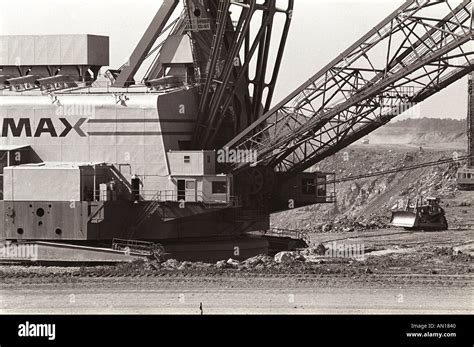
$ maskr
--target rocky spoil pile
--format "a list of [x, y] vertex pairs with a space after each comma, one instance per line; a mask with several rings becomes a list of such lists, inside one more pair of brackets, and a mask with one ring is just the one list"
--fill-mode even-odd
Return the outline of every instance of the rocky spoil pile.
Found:
[[273, 257], [265, 255], [260, 255], [241, 261], [234, 259], [221, 260], [215, 263], [209, 263], [182, 261], [171, 259], [162, 262], [155, 260], [142, 260], [114, 266], [97, 266], [91, 267], [61, 268], [38, 266], [6, 266], [0, 267], [0, 278], [28, 278], [32, 277], [45, 278], [60, 276], [67, 278], [95, 277], [184, 276], [188, 275], [211, 276], [222, 274], [241, 276], [264, 274], [320, 274], [324, 275], [337, 274], [342, 275], [403, 273], [426, 274], [444, 274], [448, 275], [463, 274], [471, 274], [473, 270], [474, 243], [470, 242], [460, 246], [447, 247], [443, 246], [425, 246], [413, 248], [398, 246], [388, 248], [359, 249], [360, 252], [350, 252], [341, 243], [327, 242], [301, 250], [280, 252]]
[[98, 271], [102, 274], [121, 275], [137, 274], [142, 275], [157, 273], [189, 273], [210, 274], [226, 272], [261, 273], [324, 273], [370, 273], [405, 270], [410, 272], [415, 271], [423, 273], [472, 273], [474, 244], [462, 247], [426, 247], [416, 248], [396, 247], [388, 249], [361, 249], [349, 251], [342, 243], [330, 242], [299, 250], [279, 252], [273, 257], [265, 255], [260, 255], [241, 261], [234, 259], [221, 260], [215, 263], [180, 261], [173, 259], [161, 262], [155, 260], [143, 261], [138, 261], [128, 264], [122, 264], [115, 267], [103, 267], [92, 269], [83, 269], [84, 272], [93, 271]]
[[[401, 171], [384, 175], [342, 182], [336, 185], [336, 204], [318, 204], [284, 212], [272, 216], [272, 227], [303, 230], [310, 232], [355, 231], [363, 229], [367, 230], [387, 227], [389, 222], [392, 209], [403, 207], [409, 198], [413, 201], [421, 197], [435, 196], [441, 198], [443, 207], [444, 200], [452, 198], [458, 193], [456, 182], [457, 163], [437, 165], [408, 171]], [[351, 148], [322, 162], [315, 168], [327, 172], [335, 172], [337, 178], [350, 177], [406, 167], [453, 157], [453, 153], [449, 151], [424, 151], [366, 150], [358, 148]]]

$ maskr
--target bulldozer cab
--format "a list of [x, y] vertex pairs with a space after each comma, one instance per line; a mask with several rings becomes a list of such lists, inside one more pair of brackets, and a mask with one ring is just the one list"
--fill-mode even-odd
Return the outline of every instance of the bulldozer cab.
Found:
[[394, 226], [401, 227], [412, 230], [446, 230], [448, 227], [443, 208], [440, 205], [440, 198], [428, 197], [424, 202], [423, 199], [417, 200], [415, 205], [413, 206], [408, 202], [404, 210], [398, 210], [392, 211], [391, 223], [390, 224]]
[[429, 213], [439, 213], [440, 211], [440, 200], [437, 198], [431, 198], [431, 197], [426, 199], [427, 201], [428, 209]]

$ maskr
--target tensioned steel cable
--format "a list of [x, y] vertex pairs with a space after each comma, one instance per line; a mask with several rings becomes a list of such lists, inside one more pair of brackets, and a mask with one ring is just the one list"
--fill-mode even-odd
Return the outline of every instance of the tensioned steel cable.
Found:
[[436, 161], [417, 164], [417, 165], [399, 167], [399, 168], [382, 171], [354, 176], [349, 176], [341, 178], [328, 181], [325, 183], [328, 184], [339, 183], [349, 181], [367, 178], [400, 172], [414, 170], [420, 168], [439, 165], [444, 164], [452, 163], [467, 160], [474, 157], [474, 156], [461, 156], [457, 158], [445, 159], [441, 159]]

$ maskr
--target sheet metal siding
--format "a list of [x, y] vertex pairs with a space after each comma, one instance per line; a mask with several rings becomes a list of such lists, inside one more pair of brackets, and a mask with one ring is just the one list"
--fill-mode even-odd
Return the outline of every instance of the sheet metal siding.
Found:
[[0, 65], [14, 66], [23, 65], [88, 65], [109, 66], [109, 38], [105, 36], [88, 35], [12, 35], [10, 36], [0, 36]]
[[80, 169], [67, 169], [63, 168], [59, 169], [42, 169], [41, 167], [33, 168], [9, 167], [4, 168], [4, 200], [11, 201], [81, 201]]
[[[29, 240], [33, 239], [78, 240], [83, 240], [87, 239], [87, 217], [87, 203], [82, 203], [78, 202], [72, 205], [70, 202], [51, 202], [37, 201], [33, 202], [3, 201], [0, 204], [3, 208], [3, 228], [0, 229], [0, 237], [8, 239]], [[37, 211], [41, 208], [45, 212], [43, 216], [38, 216]], [[11, 217], [11, 211], [15, 211], [15, 216], [22, 216], [22, 218], [17, 218]], [[18, 233], [19, 228], [23, 229], [23, 233]], [[59, 229], [62, 233], [55, 233]]]
[[[48, 133], [43, 133], [40, 137], [26, 136], [24, 129], [20, 137], [13, 137], [10, 129], [6, 137], [0, 136], [0, 145], [30, 145], [34, 152], [44, 161], [71, 162], [103, 162], [117, 165], [128, 180], [133, 173], [142, 177], [143, 189], [149, 191], [173, 189], [173, 185], [167, 178], [169, 173], [166, 157], [167, 150], [179, 150], [179, 141], [191, 141], [196, 117], [196, 99], [193, 91], [184, 91], [165, 95], [149, 94], [127, 94], [126, 106], [117, 103], [114, 95], [59, 95], [60, 107], [51, 103], [51, 99], [46, 96], [0, 96], [0, 122], [5, 118], [13, 118], [18, 125], [20, 118], [30, 120], [32, 136], [42, 119], [51, 119], [58, 137], [53, 137]], [[86, 136], [82, 136], [73, 129], [64, 137], [59, 137], [65, 127], [59, 118], [64, 118], [73, 126], [82, 120], [80, 128]]]

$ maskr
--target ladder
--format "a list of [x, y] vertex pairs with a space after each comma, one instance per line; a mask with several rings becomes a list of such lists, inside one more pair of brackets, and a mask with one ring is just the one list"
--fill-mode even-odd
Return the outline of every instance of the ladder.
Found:
[[185, 3], [184, 11], [187, 18], [185, 25], [185, 30], [189, 38], [194, 64], [194, 70], [195, 80], [197, 84], [201, 84], [203, 77], [200, 65], [201, 60], [198, 47], [197, 48], [192, 33], [195, 32], [206, 31], [211, 29], [211, 27], [209, 19], [192, 19], [190, 15], [189, 9]]
[[[200, 139], [201, 133], [205, 131], [205, 128], [208, 122], [208, 110], [213, 92], [210, 87], [218, 81], [215, 80], [219, 59], [222, 53], [223, 40], [225, 35], [225, 30], [227, 18], [227, 14], [230, 6], [230, 0], [219, 0], [216, 16], [216, 24], [209, 53], [208, 61], [206, 67], [205, 76], [206, 76], [204, 84], [201, 85], [201, 98], [199, 106], [199, 113], [197, 122], [198, 126], [193, 138], [193, 143], [197, 143]], [[220, 67], [219, 76], [222, 72], [222, 67]]]

